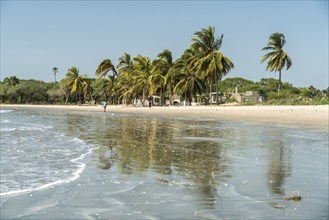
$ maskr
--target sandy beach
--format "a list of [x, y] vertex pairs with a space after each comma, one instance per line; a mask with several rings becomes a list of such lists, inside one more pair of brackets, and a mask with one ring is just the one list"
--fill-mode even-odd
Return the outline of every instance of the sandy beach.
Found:
[[[107, 107], [107, 113], [126, 113], [131, 114], [176, 117], [206, 118], [213, 119], [228, 120], [259, 123], [273, 123], [279, 125], [303, 127], [312, 129], [328, 131], [329, 119], [329, 105], [315, 105], [293, 106], [230, 106], [226, 105], [216, 106], [182, 106], [160, 107], [153, 106], [152, 108], [144, 107], [118, 106], [113, 106], [111, 105]], [[80, 106], [74, 105], [1, 105], [0, 108], [28, 108], [51, 109], [75, 111], [103, 112], [103, 109], [101, 105], [84, 105]]]

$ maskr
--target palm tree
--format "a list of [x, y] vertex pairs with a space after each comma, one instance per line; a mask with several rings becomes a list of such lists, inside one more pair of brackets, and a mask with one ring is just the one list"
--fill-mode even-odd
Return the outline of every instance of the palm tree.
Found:
[[13, 87], [14, 86], [18, 84], [19, 84], [20, 80], [15, 76], [10, 76], [12, 77], [8, 77], [4, 78], [4, 83], [7, 83], [8, 85]]
[[81, 95], [84, 91], [85, 93], [87, 88], [88, 88], [87, 79], [87, 75], [85, 74], [79, 75], [79, 70], [75, 67], [73, 65], [73, 67], [69, 69], [66, 75], [66, 81], [65, 86], [66, 88], [70, 88], [71, 91], [69, 92], [72, 94], [76, 92], [78, 93], [79, 104], [81, 104]]
[[218, 105], [218, 81], [231, 70], [234, 66], [230, 59], [223, 55], [223, 54], [220, 50], [222, 43], [223, 33], [220, 38], [215, 38], [215, 28], [210, 26], [206, 29], [204, 28], [200, 31], [194, 33], [194, 37], [192, 39], [192, 45], [198, 52], [194, 58], [194, 66], [192, 70], [202, 73], [205, 80], [208, 81], [210, 90], [210, 101], [212, 97], [212, 86], [215, 81], [216, 85], [216, 102]]
[[118, 78], [115, 82], [113, 90], [115, 91], [119, 100], [123, 100], [123, 103], [126, 104], [128, 103], [129, 100], [130, 102], [133, 96], [133, 92], [129, 89], [131, 89], [133, 85], [132, 75], [127, 72], [123, 73], [125, 74], [119, 76]]
[[109, 78], [102, 78], [98, 79], [94, 82], [93, 86], [95, 89], [95, 93], [100, 94], [98, 95], [104, 96], [106, 101], [110, 100], [109, 99], [113, 94], [114, 81], [114, 77], [112, 76], [107, 77]]
[[130, 54], [124, 53], [119, 59], [119, 64], [117, 66], [118, 71], [118, 75], [120, 76], [127, 72], [131, 72], [133, 68], [133, 60], [131, 58]]
[[131, 86], [131, 80], [132, 82], [131, 76], [133, 73], [134, 66], [134, 62], [131, 57], [129, 53], [125, 53], [120, 57], [119, 58], [119, 64], [117, 65], [118, 73], [118, 77], [116, 81], [115, 79], [115, 85], [113, 81], [113, 90], [115, 93], [119, 103], [120, 103], [120, 100], [124, 102], [126, 105], [127, 101], [127, 97], [130, 97], [131, 94], [127, 94], [130, 92], [127, 92]]
[[111, 61], [112, 60], [106, 59], [102, 61], [99, 65], [95, 73], [98, 79], [99, 78], [103, 77], [103, 79], [106, 75], [110, 70], [114, 72], [115, 76], [117, 76], [117, 73], [114, 66]]
[[176, 78], [180, 79], [174, 88], [174, 92], [178, 93], [179, 95], [184, 94], [186, 99], [188, 99], [191, 103], [192, 99], [192, 98], [196, 99], [196, 94], [197, 94], [201, 95], [204, 88], [205, 87], [203, 82], [200, 78], [197, 73], [192, 71], [185, 53], [181, 58], [177, 60], [175, 66], [176, 68], [179, 72], [179, 74], [176, 74]]
[[269, 41], [266, 47], [265, 47], [261, 50], [268, 50], [272, 51], [264, 55], [261, 61], [262, 62], [263, 62], [268, 59], [269, 59], [267, 65], [266, 70], [271, 72], [274, 71], [274, 72], [279, 71], [279, 79], [278, 92], [280, 91], [281, 87], [281, 71], [285, 65], [287, 70], [291, 67], [292, 63], [291, 59], [286, 52], [282, 49], [285, 44], [286, 40], [285, 41], [285, 36], [281, 33], [275, 32], [277, 33], [274, 33], [270, 36]]
[[135, 94], [139, 92], [140, 91], [142, 91], [143, 97], [143, 105], [145, 104], [146, 98], [146, 93], [148, 93], [148, 96], [153, 95], [150, 92], [151, 83], [149, 79], [152, 73], [153, 66], [150, 58], [145, 56], [138, 55], [133, 59], [134, 61], [134, 74], [132, 77], [133, 81], [133, 85], [132, 86], [129, 90], [130, 93], [135, 92]]
[[173, 86], [174, 88], [173, 82], [175, 69], [171, 51], [170, 51], [166, 49], [164, 51], [158, 54], [158, 58], [154, 61], [154, 65], [153, 74], [151, 77], [152, 84], [154, 88], [153, 90], [160, 88], [161, 92], [161, 97], [162, 103], [164, 98], [162, 97], [164, 92], [165, 87], [167, 87], [169, 95], [170, 104], [172, 104], [172, 100]]
[[51, 70], [53, 70], [53, 72], [55, 79], [55, 84], [57, 82], [56, 77], [57, 72], [58, 74], [58, 69], [59, 68], [55, 67]]

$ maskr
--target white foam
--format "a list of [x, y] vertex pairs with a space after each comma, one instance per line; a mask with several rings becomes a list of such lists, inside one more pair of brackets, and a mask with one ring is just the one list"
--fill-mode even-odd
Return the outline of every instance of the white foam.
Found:
[[12, 112], [14, 110], [0, 110], [0, 112], [1, 114], [6, 113]]
[[79, 178], [81, 174], [84, 170], [86, 166], [86, 164], [82, 162], [78, 161], [81, 160], [87, 155], [91, 153], [94, 149], [95, 148], [90, 148], [86, 153], [82, 154], [78, 157], [70, 160], [72, 162], [77, 164], [78, 166], [77, 170], [74, 172], [73, 172], [71, 177], [67, 179], [58, 180], [56, 181], [44, 184], [38, 187], [25, 189], [19, 190], [15, 190], [7, 192], [0, 193], [0, 197], [13, 196], [30, 193], [30, 192], [44, 190], [59, 184], [68, 183], [73, 181]]
[[17, 190], [1, 193], [0, 192], [0, 197], [8, 196], [12, 195], [21, 194], [27, 193], [33, 190], [34, 189], [25, 189], [23, 190]]
[[1, 131], [40, 131], [50, 129], [53, 127], [49, 125], [49, 126], [34, 125], [32, 126], [22, 126], [14, 128], [3, 128], [2, 126]]
[[85, 157], [85, 156], [91, 153], [92, 153], [93, 149], [94, 148], [90, 149], [89, 150], [89, 151], [84, 154], [80, 155], [78, 158], [72, 159], [70, 161], [75, 163], [79, 165], [78, 166], [79, 168], [73, 173], [73, 177], [69, 179], [69, 182], [73, 181], [80, 177], [81, 174], [85, 168], [86, 164], [78, 161], [82, 159]]
[[17, 130], [17, 128], [5, 128], [1, 127], [0, 131], [4, 132], [13, 131]]

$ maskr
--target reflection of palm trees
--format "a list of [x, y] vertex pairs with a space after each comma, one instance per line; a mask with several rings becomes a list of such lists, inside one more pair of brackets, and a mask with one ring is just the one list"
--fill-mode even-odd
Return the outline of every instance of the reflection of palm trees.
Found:
[[222, 148], [220, 144], [212, 141], [198, 140], [191, 143], [181, 143], [183, 146], [182, 150], [185, 154], [180, 151], [178, 158], [176, 159], [179, 164], [177, 167], [179, 173], [194, 184], [196, 187], [196, 191], [200, 193], [203, 197], [200, 202], [204, 205], [210, 208], [213, 208], [218, 196], [217, 192], [217, 188], [220, 182], [220, 177], [222, 173], [226, 171], [226, 165], [225, 161], [221, 158], [223, 155]]
[[116, 149], [121, 158], [118, 161], [118, 166], [123, 173], [139, 173], [151, 169], [165, 176], [159, 178], [160, 183], [166, 182], [171, 183], [171, 177], [166, 175], [173, 175], [174, 171], [188, 181], [193, 185], [192, 189], [199, 194], [203, 195], [200, 202], [210, 208], [214, 206], [218, 196], [217, 189], [220, 179], [221, 173], [226, 171], [226, 163], [221, 146], [218, 142], [214, 141], [211, 137], [217, 138], [225, 136], [227, 131], [223, 132], [215, 132], [210, 129], [199, 129], [200, 122], [196, 123], [190, 130], [184, 121], [174, 121], [154, 120], [138, 118], [122, 118], [120, 125], [116, 130], [109, 131], [112, 139], [120, 139], [120, 144]]
[[92, 117], [92, 122], [89, 117], [83, 117], [79, 114], [65, 114], [66, 117], [62, 117], [67, 125], [67, 134], [74, 137], [78, 137], [88, 142], [99, 146], [97, 153], [97, 164], [100, 169], [110, 169], [115, 161], [118, 172], [125, 174], [139, 174], [151, 170], [157, 173], [157, 177], [160, 184], [179, 184], [196, 194], [200, 203], [208, 208], [213, 208], [218, 197], [217, 188], [223, 177], [223, 172], [227, 171], [227, 164], [226, 157], [220, 142], [215, 139], [220, 140], [228, 135], [231, 130], [224, 130], [214, 129], [215, 125], [210, 124], [211, 122], [205, 122], [197, 121], [192, 125], [191, 121], [175, 120], [168, 120], [134, 117]]
[[285, 148], [284, 144], [282, 140], [283, 138], [283, 134], [284, 133], [280, 132], [278, 133], [273, 133], [274, 136], [275, 134], [276, 139], [269, 143], [268, 142], [270, 151], [271, 150], [268, 161], [269, 161], [267, 174], [268, 178], [268, 185], [272, 192], [273, 193], [279, 195], [283, 195], [285, 194], [284, 189], [284, 185], [286, 178], [290, 176], [291, 171], [290, 158], [290, 153], [286, 147]]

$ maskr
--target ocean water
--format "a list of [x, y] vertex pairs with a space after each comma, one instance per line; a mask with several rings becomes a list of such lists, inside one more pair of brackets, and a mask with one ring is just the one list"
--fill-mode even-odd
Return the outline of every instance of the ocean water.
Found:
[[57, 184], [66, 183], [74, 180], [79, 177], [85, 166], [81, 159], [92, 152], [93, 146], [89, 145], [79, 138], [67, 136], [61, 128], [60, 120], [55, 116], [48, 117], [47, 115], [42, 115], [27, 111], [1, 110], [1, 147], [0, 151], [1, 155], [0, 168], [0, 196], [12, 195], [29, 192], [46, 188]]
[[[295, 127], [284, 127], [273, 124], [245, 123], [219, 120], [212, 117], [200, 119], [186, 117], [142, 116], [135, 114], [113, 114], [110, 110], [106, 113], [100, 112], [72, 112], [56, 110], [14, 109], [10, 110], [1, 109], [1, 177], [0, 181], [1, 219], [247, 219], [328, 219], [328, 132], [321, 132]], [[290, 201], [285, 198], [298, 193], [303, 199], [299, 201]]]

